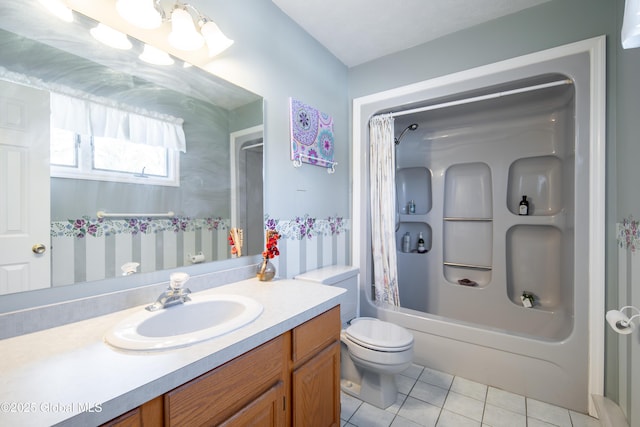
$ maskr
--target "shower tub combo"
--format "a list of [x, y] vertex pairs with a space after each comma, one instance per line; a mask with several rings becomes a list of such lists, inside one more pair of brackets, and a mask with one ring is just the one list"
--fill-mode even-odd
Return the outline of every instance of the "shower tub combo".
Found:
[[[599, 150], [592, 103], [604, 102], [593, 89], [599, 78], [596, 53], [602, 41], [597, 39], [528, 56], [417, 85], [412, 88], [356, 100], [353, 114], [362, 117], [356, 127], [367, 136], [367, 117], [382, 112], [394, 112], [396, 134], [408, 129], [396, 143], [397, 232], [396, 239], [400, 308], [372, 301], [369, 225], [365, 220], [354, 238], [354, 258], [361, 266], [361, 309], [364, 315], [372, 315], [408, 328], [414, 333], [416, 363], [582, 412], [594, 412], [588, 395], [601, 392], [602, 371], [593, 348], [604, 346], [593, 326], [599, 321], [592, 311], [602, 287], [597, 266], [603, 268], [604, 259], [593, 245], [598, 233], [598, 186], [603, 186], [604, 178], [599, 176], [594, 148]], [[368, 182], [356, 182], [355, 201], [367, 206]], [[367, 176], [365, 164], [354, 162], [354, 176]], [[520, 215], [519, 207], [524, 195], [528, 202], [528, 215]], [[426, 254], [416, 251], [419, 233], [425, 241]], [[361, 137], [356, 149], [366, 153], [368, 137]], [[402, 239], [407, 233], [411, 240], [408, 253]], [[532, 296], [533, 307], [522, 297]]]

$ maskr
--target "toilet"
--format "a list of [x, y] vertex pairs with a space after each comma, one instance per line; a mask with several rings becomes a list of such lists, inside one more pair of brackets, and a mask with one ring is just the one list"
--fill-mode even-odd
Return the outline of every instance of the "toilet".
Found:
[[329, 266], [294, 276], [296, 280], [312, 282], [341, 287], [347, 290], [340, 304], [342, 325], [341, 338], [341, 387], [342, 391], [377, 407], [385, 409], [396, 402], [398, 391], [395, 376], [412, 365], [414, 340], [413, 336], [408, 330], [392, 323], [373, 318], [358, 317], [358, 268], [349, 266]]

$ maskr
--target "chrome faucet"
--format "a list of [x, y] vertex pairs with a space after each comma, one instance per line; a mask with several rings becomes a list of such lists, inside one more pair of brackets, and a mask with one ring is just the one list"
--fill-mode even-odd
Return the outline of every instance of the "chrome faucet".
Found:
[[146, 310], [151, 311], [155, 311], [192, 300], [188, 295], [192, 292], [187, 288], [183, 288], [183, 286], [189, 279], [189, 274], [180, 272], [171, 274], [170, 279], [170, 284], [168, 289], [162, 293], [154, 303], [146, 307]]

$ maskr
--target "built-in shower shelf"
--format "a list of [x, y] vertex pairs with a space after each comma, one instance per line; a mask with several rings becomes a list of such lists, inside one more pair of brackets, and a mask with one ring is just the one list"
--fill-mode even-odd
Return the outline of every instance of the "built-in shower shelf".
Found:
[[491, 218], [485, 218], [465, 217], [444, 217], [443, 220], [446, 221], [460, 221], [481, 222], [490, 222], [494, 220]]
[[401, 214], [400, 213], [399, 218], [401, 222], [423, 222], [428, 218], [428, 214]]
[[480, 270], [491, 271], [493, 267], [489, 266], [473, 264], [462, 263], [446, 262], [446, 261], [442, 263], [446, 266], [452, 267], [467, 268]]

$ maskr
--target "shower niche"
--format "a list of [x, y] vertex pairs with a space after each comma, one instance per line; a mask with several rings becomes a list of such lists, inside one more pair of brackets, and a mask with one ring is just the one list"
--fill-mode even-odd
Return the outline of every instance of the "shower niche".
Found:
[[[403, 239], [406, 233], [409, 233], [410, 239], [410, 250], [406, 253], [423, 255], [432, 250], [432, 230], [428, 223], [420, 222], [401, 222], [396, 234], [396, 243], [397, 251], [400, 252], [405, 253], [403, 249]], [[423, 253], [417, 253], [418, 237], [421, 233], [425, 243], [424, 246], [427, 252]]]
[[571, 273], [562, 269], [567, 263], [563, 256], [567, 252], [564, 248], [563, 234], [561, 230], [554, 226], [548, 225], [517, 224], [509, 229], [506, 236], [507, 261], [506, 266], [508, 298], [518, 306], [522, 306], [521, 297], [524, 291], [535, 296], [534, 308], [545, 311], [553, 311], [564, 307], [564, 302], [573, 294], [573, 280], [569, 277]]
[[562, 208], [562, 181], [563, 177], [562, 162], [557, 156], [538, 156], [518, 159], [511, 164], [508, 175], [507, 204], [509, 211], [518, 216], [519, 203], [526, 194], [529, 204], [529, 215], [538, 216], [548, 216], [557, 214]]
[[[396, 191], [399, 214], [426, 214], [430, 212], [432, 205], [431, 173], [426, 167], [410, 167], [396, 170]], [[415, 207], [414, 212], [411, 212], [409, 206], [412, 201]]]
[[476, 282], [478, 286], [485, 286], [491, 281], [493, 243], [493, 197], [491, 169], [487, 164], [478, 162], [451, 165], [445, 172], [444, 196], [443, 235], [443, 262], [444, 276], [448, 282], [456, 284], [465, 279]]

